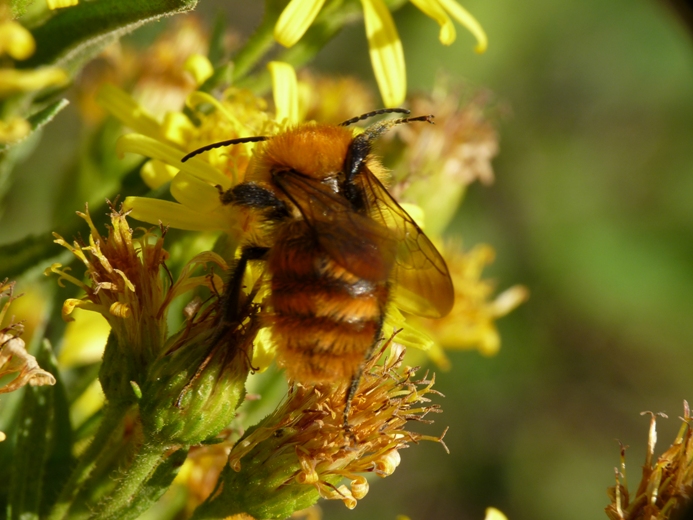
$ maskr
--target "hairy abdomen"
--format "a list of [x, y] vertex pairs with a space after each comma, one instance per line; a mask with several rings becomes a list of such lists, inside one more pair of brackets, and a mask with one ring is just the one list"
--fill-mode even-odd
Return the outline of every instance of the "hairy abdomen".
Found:
[[279, 364], [285, 368], [289, 378], [305, 383], [348, 380], [356, 374], [379, 335], [389, 292], [387, 281], [373, 283], [358, 278], [332, 261], [317, 244], [304, 220], [287, 222], [280, 230], [268, 259], [268, 266], [271, 276], [271, 302], [273, 310], [270, 320], [274, 340], [277, 344]]

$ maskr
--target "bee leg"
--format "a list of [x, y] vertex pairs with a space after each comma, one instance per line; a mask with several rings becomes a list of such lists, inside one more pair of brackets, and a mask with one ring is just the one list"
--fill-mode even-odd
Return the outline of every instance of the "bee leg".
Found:
[[348, 417], [351, 410], [351, 403], [355, 396], [361, 381], [363, 370], [362, 366], [352, 377], [346, 396], [346, 400], [343, 415], [343, 426], [346, 431], [350, 431], [350, 427], [348, 421]]
[[266, 217], [270, 220], [282, 220], [291, 216], [285, 203], [281, 200], [271, 191], [259, 185], [252, 182], [242, 183], [227, 191], [220, 194], [220, 199], [222, 204], [226, 205], [230, 204], [267, 211]]
[[226, 333], [231, 326], [238, 324], [241, 320], [241, 305], [240, 298], [243, 285], [243, 279], [247, 266], [248, 260], [262, 260], [270, 248], [257, 246], [247, 246], [242, 249], [241, 255], [234, 268], [230, 278], [226, 285], [221, 303], [219, 330], [215, 338], [217, 340]]
[[209, 342], [209, 348], [204, 360], [196, 372], [182, 390], [176, 401], [176, 407], [181, 408], [182, 399], [210, 361], [215, 350], [221, 343], [225, 336], [234, 330], [242, 320], [241, 313], [240, 295], [243, 285], [243, 277], [249, 260], [262, 259], [268, 251], [267, 247], [247, 246], [243, 250], [233, 270], [231, 277], [227, 283], [221, 300], [220, 319], [216, 327], [216, 331]]

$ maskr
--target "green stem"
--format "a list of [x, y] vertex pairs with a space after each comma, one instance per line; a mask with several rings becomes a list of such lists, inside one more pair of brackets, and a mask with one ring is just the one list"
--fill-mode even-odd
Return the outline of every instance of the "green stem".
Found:
[[91, 518], [105, 520], [116, 520], [128, 517], [127, 511], [134, 502], [139, 490], [152, 476], [161, 463], [166, 460], [166, 453], [169, 447], [156, 444], [144, 444], [140, 449], [113, 491], [106, 500], [99, 504], [92, 512]]
[[98, 461], [104, 453], [111, 449], [111, 436], [119, 430], [119, 426], [129, 407], [122, 406], [120, 407], [110, 407], [106, 410], [100, 426], [94, 438], [87, 449], [80, 458], [76, 466], [51, 511], [48, 520], [60, 520], [65, 518], [75, 498], [84, 485]]
[[269, 51], [274, 45], [273, 31], [279, 16], [286, 2], [274, 0], [267, 0], [265, 3], [265, 13], [262, 21], [260, 25], [243, 47], [233, 59], [234, 66], [233, 73], [233, 80], [236, 81], [246, 76]]

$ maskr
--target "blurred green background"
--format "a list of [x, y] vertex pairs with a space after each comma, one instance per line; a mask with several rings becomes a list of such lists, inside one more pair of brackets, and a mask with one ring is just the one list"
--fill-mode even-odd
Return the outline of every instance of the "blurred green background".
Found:
[[[512, 116], [500, 122], [501, 153], [494, 163], [497, 182], [489, 188], [474, 184], [448, 233], [462, 236], [466, 247], [485, 241], [497, 250], [497, 261], [485, 274], [497, 280], [500, 290], [519, 282], [529, 286], [532, 299], [499, 323], [504, 345], [496, 358], [483, 358], [475, 352], [450, 352], [454, 370], [437, 374], [444, 412], [427, 431], [437, 434], [448, 424], [449, 456], [437, 444], [427, 443], [402, 452], [402, 464], [392, 477], [373, 483], [369, 495], [351, 512], [338, 502], [322, 504], [325, 519], [392, 519], [404, 513], [413, 519], [482, 519], [487, 505], [501, 508], [511, 520], [584, 520], [606, 518], [603, 512], [619, 454], [617, 438], [629, 446], [627, 461], [631, 486], [638, 480], [647, 438], [648, 420], [640, 411], [665, 411], [671, 418], [659, 421], [660, 454], [676, 436], [684, 398], [693, 399], [693, 45], [685, 26], [666, 5], [652, 0], [517, 1], [509, 0], [467, 0], [462, 2], [480, 21], [489, 35], [489, 49], [482, 57], [473, 53], [473, 38], [458, 26], [458, 41], [446, 48], [437, 43], [438, 26], [409, 3], [394, 16], [405, 48], [410, 89], [430, 89], [439, 71], [489, 90], [512, 107]], [[0, 225], [0, 243], [53, 228], [54, 190], [62, 182], [59, 175], [72, 159], [79, 133], [75, 114], [63, 113], [45, 132], [38, 152], [18, 170]], [[362, 23], [345, 29], [319, 56], [315, 67], [327, 72], [372, 78]], [[210, 18], [219, 9], [226, 11], [230, 26], [248, 29], [257, 21], [259, 5], [246, 12], [248, 2], [202, 0], [198, 12]]]

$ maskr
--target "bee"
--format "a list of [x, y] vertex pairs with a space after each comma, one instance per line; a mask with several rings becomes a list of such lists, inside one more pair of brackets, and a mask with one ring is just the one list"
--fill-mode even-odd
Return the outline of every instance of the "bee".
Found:
[[356, 391], [363, 366], [380, 338], [387, 306], [394, 298], [401, 310], [426, 317], [441, 317], [449, 313], [454, 301], [454, 290], [447, 266], [440, 254], [418, 225], [390, 194], [383, 184], [386, 169], [371, 153], [372, 143], [393, 126], [415, 122], [432, 122], [433, 116], [392, 119], [373, 124], [356, 136], [349, 126], [376, 115], [395, 112], [409, 114], [406, 109], [382, 109], [350, 119], [338, 125], [303, 123], [275, 135], [233, 139], [205, 146], [187, 155], [183, 161], [212, 148], [240, 143], [259, 142], [244, 182], [224, 192], [219, 188], [222, 203], [235, 205], [256, 212], [264, 231], [244, 244], [224, 294], [223, 311], [227, 325], [239, 314], [242, 277], [250, 260], [263, 260], [266, 264], [271, 288], [267, 318], [277, 349], [278, 364], [284, 367], [289, 378], [304, 384], [352, 381], [346, 407]]

